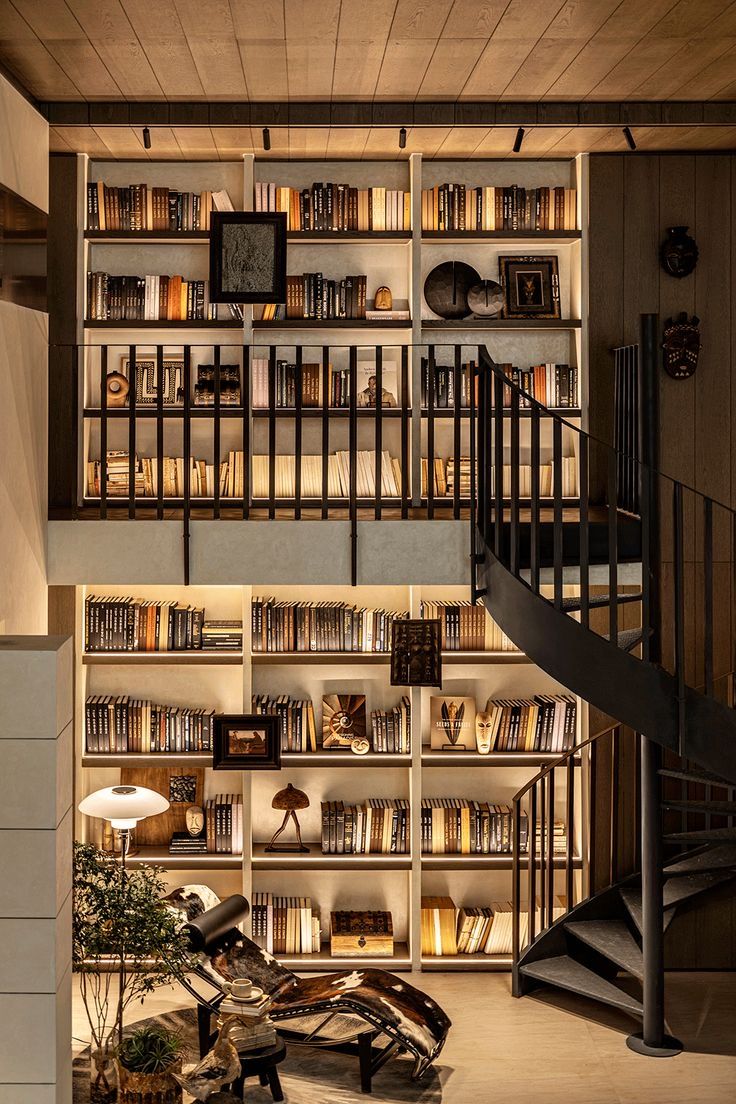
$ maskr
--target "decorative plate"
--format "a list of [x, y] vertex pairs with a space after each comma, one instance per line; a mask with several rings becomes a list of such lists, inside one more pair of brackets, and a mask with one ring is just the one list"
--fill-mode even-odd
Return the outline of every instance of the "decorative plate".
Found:
[[436, 266], [427, 276], [424, 286], [424, 296], [427, 304], [434, 313], [447, 320], [464, 319], [472, 312], [468, 304], [468, 293], [473, 286], [479, 283], [481, 277], [471, 266], [461, 261], [447, 261]]
[[470, 288], [467, 295], [468, 306], [476, 317], [487, 318], [500, 316], [504, 305], [503, 287], [494, 280], [483, 280]]

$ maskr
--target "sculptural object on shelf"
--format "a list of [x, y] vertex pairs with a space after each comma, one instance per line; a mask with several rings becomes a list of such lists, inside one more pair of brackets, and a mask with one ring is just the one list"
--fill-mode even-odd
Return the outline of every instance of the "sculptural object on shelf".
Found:
[[392, 310], [393, 304], [391, 289], [387, 286], [381, 286], [376, 290], [374, 304], [374, 309], [378, 311], [388, 311]]
[[110, 408], [117, 408], [125, 406], [127, 402], [130, 386], [129, 382], [126, 376], [120, 372], [114, 371], [107, 374], [106, 379], [106, 384], [107, 406]]
[[490, 754], [493, 728], [493, 718], [491, 713], [484, 711], [476, 713], [475, 723], [476, 747], [479, 754], [485, 755]]
[[[272, 808], [284, 811], [284, 816], [281, 824], [266, 847], [266, 852], [309, 853], [309, 848], [302, 843], [301, 832], [296, 810], [309, 808], [310, 802], [308, 796], [303, 791], [296, 789], [290, 782], [286, 788], [277, 792], [272, 801]], [[277, 840], [285, 830], [290, 819], [294, 822], [296, 833], [296, 843], [276, 845]]]

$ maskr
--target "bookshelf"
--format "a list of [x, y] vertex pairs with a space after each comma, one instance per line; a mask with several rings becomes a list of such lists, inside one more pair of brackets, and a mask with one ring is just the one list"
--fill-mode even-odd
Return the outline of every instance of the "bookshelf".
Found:
[[[213, 361], [213, 343], [221, 344], [222, 358], [242, 367], [244, 346], [254, 359], [276, 345], [279, 357], [293, 360], [295, 345], [302, 346], [303, 361], [321, 361], [323, 346], [330, 345], [333, 358], [347, 362], [348, 346], [354, 343], [370, 357], [378, 344], [384, 347], [384, 363], [408, 345], [408, 456], [405, 475], [413, 508], [424, 508], [419, 459], [428, 454], [427, 415], [420, 403], [421, 357], [434, 345], [438, 363], [452, 364], [452, 345], [462, 344], [464, 357], [474, 358], [478, 343], [486, 344], [495, 360], [524, 367], [549, 361], [577, 367], [579, 405], [559, 411], [569, 422], [586, 427], [588, 398], [587, 343], [587, 159], [452, 162], [424, 160], [416, 153], [402, 161], [277, 161], [247, 155], [239, 162], [109, 162], [84, 158], [78, 221], [78, 250], [84, 259], [78, 286], [79, 335], [86, 348], [80, 434], [85, 461], [100, 457], [100, 346], [108, 348], [108, 370], [115, 368], [134, 342], [140, 355], [151, 355], [159, 344], [172, 356], [191, 344], [193, 380], [198, 364]], [[339, 182], [355, 188], [380, 187], [408, 192], [412, 217], [411, 230], [341, 231], [288, 231], [288, 273], [321, 272], [332, 280], [351, 272], [366, 273], [369, 302], [380, 285], [391, 287], [395, 306], [408, 309], [409, 320], [311, 319], [260, 320], [261, 308], [244, 307], [242, 323], [225, 316], [227, 307], [219, 307], [217, 320], [155, 322], [86, 321], [86, 273], [101, 270], [114, 274], [179, 273], [186, 279], [208, 279], [208, 234], [203, 231], [131, 231], [86, 229], [86, 183], [99, 180], [116, 187], [138, 182], [188, 191], [226, 189], [236, 209], [254, 209], [257, 185], [268, 182], [303, 190], [317, 180]], [[558, 258], [562, 313], [561, 319], [469, 319], [453, 322], [436, 317], [424, 301], [423, 284], [431, 268], [444, 261], [458, 259], [472, 265], [482, 278], [498, 279], [498, 256], [553, 253]], [[521, 185], [529, 189], [544, 186], [576, 189], [578, 229], [437, 231], [421, 229], [422, 191], [450, 181], [472, 187]], [[268, 411], [225, 407], [220, 412], [222, 454], [241, 447], [244, 421], [249, 425], [253, 454], [266, 452]], [[193, 407], [192, 455], [212, 464], [214, 411]], [[440, 409], [434, 414], [433, 456], [447, 460], [455, 453], [453, 417]], [[138, 407], [136, 448], [141, 456], [155, 456], [155, 412]], [[382, 413], [383, 448], [399, 458], [402, 411], [386, 409]], [[303, 452], [319, 453], [321, 445], [321, 410], [303, 410]], [[125, 410], [108, 410], [107, 449], [126, 449], [128, 438]], [[166, 455], [182, 455], [181, 409], [164, 411]], [[372, 448], [372, 419], [359, 409], [359, 449]], [[288, 448], [284, 436], [294, 412], [277, 409], [277, 449]], [[349, 412], [331, 408], [330, 421], [337, 442]], [[461, 411], [461, 455], [468, 456], [468, 414]], [[96, 505], [80, 471], [79, 502]], [[449, 509], [452, 500], [434, 496], [437, 509]], [[529, 434], [522, 429], [520, 451], [529, 450]], [[572, 434], [565, 437], [565, 450], [575, 448]], [[552, 446], [543, 436], [542, 455]]]
[[[430, 699], [434, 693], [473, 696], [480, 709], [488, 697], [509, 698], [561, 692], [560, 686], [516, 652], [444, 653], [442, 691], [420, 688], [408, 689], [390, 686], [388, 656], [381, 653], [268, 653], [253, 651], [251, 636], [251, 600], [271, 595], [278, 601], [346, 601], [361, 607], [406, 611], [418, 617], [422, 601], [466, 601], [467, 589], [457, 586], [316, 587], [312, 588], [229, 586], [117, 586], [77, 587], [76, 678], [76, 791], [79, 797], [100, 787], [119, 783], [122, 769], [203, 768], [205, 799], [215, 793], [242, 793], [244, 813], [243, 854], [170, 855], [165, 843], [140, 845], [131, 863], [153, 862], [164, 867], [169, 886], [203, 881], [222, 897], [235, 892], [310, 897], [322, 917], [323, 941], [328, 937], [329, 913], [337, 909], [386, 909], [392, 912], [396, 942], [391, 959], [331, 958], [326, 945], [319, 954], [281, 956], [286, 964], [303, 972], [374, 965], [394, 970], [507, 970], [509, 957], [485, 954], [429, 957], [420, 954], [420, 903], [422, 895], [450, 894], [459, 906], [511, 899], [511, 855], [421, 854], [420, 817], [421, 798], [448, 795], [504, 804], [542, 766], [558, 757], [551, 753], [495, 752], [486, 757], [474, 752], [441, 752], [429, 748]], [[312, 699], [319, 739], [322, 695], [330, 693], [365, 693], [367, 710], [389, 709], [408, 693], [412, 711], [412, 741], [410, 754], [370, 752], [361, 757], [345, 751], [283, 752], [280, 772], [214, 772], [208, 753], [92, 753], [85, 751], [84, 714], [88, 695], [122, 695], [189, 707], [201, 706], [235, 714], [249, 712], [252, 694]], [[205, 608], [207, 618], [243, 620], [243, 652], [226, 656], [201, 653], [84, 653], [84, 603], [87, 595], [180, 601]], [[338, 800], [355, 805], [367, 797], [408, 799], [410, 806], [407, 854], [323, 854], [321, 848], [321, 801]], [[298, 814], [308, 854], [269, 853], [264, 849], [282, 817], [270, 807], [274, 793], [289, 782], [309, 795], [310, 807]], [[77, 837], [98, 840], [99, 826], [78, 816]], [[576, 854], [582, 849], [583, 798], [575, 810]], [[577, 702], [577, 741], [587, 734], [587, 708]], [[586, 779], [587, 761], [576, 759], [576, 774]], [[576, 860], [576, 878], [582, 878], [585, 855]]]

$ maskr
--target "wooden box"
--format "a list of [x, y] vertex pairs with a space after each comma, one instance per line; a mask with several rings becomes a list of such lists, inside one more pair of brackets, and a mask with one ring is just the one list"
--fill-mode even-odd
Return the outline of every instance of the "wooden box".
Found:
[[342, 911], [331, 913], [331, 953], [333, 957], [365, 955], [369, 957], [392, 956], [394, 952], [393, 925], [391, 912], [378, 911], [372, 912]]

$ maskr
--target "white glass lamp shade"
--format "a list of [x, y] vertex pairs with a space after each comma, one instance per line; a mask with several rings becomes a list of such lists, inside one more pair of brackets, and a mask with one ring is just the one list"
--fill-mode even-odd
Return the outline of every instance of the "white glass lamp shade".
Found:
[[155, 791], [143, 787], [131, 786], [115, 786], [98, 790], [84, 798], [78, 806], [80, 813], [109, 821], [114, 829], [133, 829], [137, 822], [147, 817], [165, 812], [169, 807], [168, 800]]

